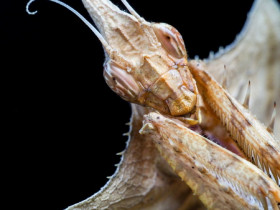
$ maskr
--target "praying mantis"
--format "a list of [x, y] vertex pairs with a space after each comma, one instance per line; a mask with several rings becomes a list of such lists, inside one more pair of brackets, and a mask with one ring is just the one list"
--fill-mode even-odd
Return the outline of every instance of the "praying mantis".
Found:
[[[186, 51], [182, 37], [176, 29], [168, 24], [147, 22], [126, 1], [122, 0], [129, 13], [122, 11], [108, 0], [82, 0], [98, 29], [98, 30], [82, 17], [78, 15], [91, 29], [102, 44], [105, 52], [104, 77], [110, 88], [124, 99], [136, 105], [132, 105], [133, 113], [130, 124], [130, 140], [121, 162], [116, 172], [103, 189], [83, 202], [73, 205], [68, 209], [189, 209], [199, 208], [220, 209], [278, 209], [280, 198], [279, 180], [280, 176], [280, 146], [272, 131], [275, 123], [275, 111], [268, 129], [254, 117], [247, 108], [250, 96], [250, 84], [247, 91], [244, 104], [240, 104], [225, 88], [225, 79], [219, 84], [212, 74], [216, 74], [217, 79], [224, 76], [225, 67], [221, 71], [216, 59], [209, 63], [197, 60], [188, 60]], [[275, 2], [258, 0], [255, 6], [255, 10], [265, 7], [272, 7]], [[66, 7], [76, 13], [72, 8], [57, 0], [50, 0]], [[272, 20], [277, 22], [277, 17]]]

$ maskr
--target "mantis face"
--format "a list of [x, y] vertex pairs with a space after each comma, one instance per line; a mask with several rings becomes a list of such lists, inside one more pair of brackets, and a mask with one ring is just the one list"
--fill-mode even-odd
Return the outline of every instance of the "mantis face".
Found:
[[106, 81], [110, 88], [124, 99], [131, 102], [151, 107], [166, 114], [177, 116], [195, 112], [197, 97], [197, 90], [195, 82], [187, 66], [187, 55], [183, 41], [178, 31], [173, 27], [167, 24], [159, 23], [149, 23], [142, 18], [123, 0], [131, 14], [122, 11], [109, 1], [91, 0], [83, 0], [86, 7], [104, 39], [103, 43], [106, 54], [106, 60], [104, 66], [104, 76]]

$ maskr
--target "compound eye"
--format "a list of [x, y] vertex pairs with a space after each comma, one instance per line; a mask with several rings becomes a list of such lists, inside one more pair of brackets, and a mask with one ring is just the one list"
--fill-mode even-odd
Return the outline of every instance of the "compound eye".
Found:
[[114, 62], [112, 61], [108, 61], [104, 66], [104, 72], [103, 72], [105, 80], [108, 86], [115, 92], [124, 99], [128, 101], [133, 102], [136, 100], [140, 90], [138, 85], [132, 75], [127, 72], [126, 68], [122, 67]]
[[154, 23], [152, 26], [155, 33], [159, 41], [164, 49], [172, 56], [179, 59], [184, 57], [185, 55], [186, 57], [186, 52], [184, 43], [182, 37], [178, 31], [173, 27], [167, 24], [163, 23]]

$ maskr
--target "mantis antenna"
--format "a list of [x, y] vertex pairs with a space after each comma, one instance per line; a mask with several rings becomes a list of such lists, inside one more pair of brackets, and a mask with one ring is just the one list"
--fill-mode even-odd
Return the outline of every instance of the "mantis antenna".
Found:
[[[74, 9], [68, 5], [63, 2], [62, 2], [58, 0], [49, 0], [62, 6], [74, 13], [75, 15], [83, 21], [97, 37], [100, 41], [104, 47], [108, 54], [111, 54], [113, 50], [109, 45], [107, 42], [97, 29], [86, 19], [78, 12]], [[27, 3], [26, 8], [26, 12], [30, 15], [34, 15], [38, 12], [36, 10], [34, 11], [30, 11], [29, 9], [30, 5], [36, 0], [31, 0]]]
[[140, 21], [144, 20], [143, 19], [129, 4], [127, 1], [128, 0], [121, 0], [122, 2], [131, 14]]

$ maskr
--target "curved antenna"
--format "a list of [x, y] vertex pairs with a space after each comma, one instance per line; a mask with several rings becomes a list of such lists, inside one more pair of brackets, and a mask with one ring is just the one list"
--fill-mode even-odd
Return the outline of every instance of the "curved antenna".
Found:
[[[107, 42], [97, 29], [86, 19], [78, 12], [74, 9], [68, 5], [63, 2], [62, 2], [58, 0], [48, 0], [60, 5], [69, 10], [73, 13], [84, 22], [97, 37], [100, 41], [104, 47], [108, 54], [111, 54], [113, 50], [109, 45]], [[29, 9], [30, 5], [36, 0], [31, 0], [27, 3], [26, 8], [26, 12], [31, 15], [35, 15], [37, 12], [36, 10], [32, 12]]]
[[35, 15], [37, 12], [37, 10], [36, 10], [32, 12], [29, 10], [30, 5], [36, 0], [30, 0], [26, 5], [26, 12], [30, 15]]

